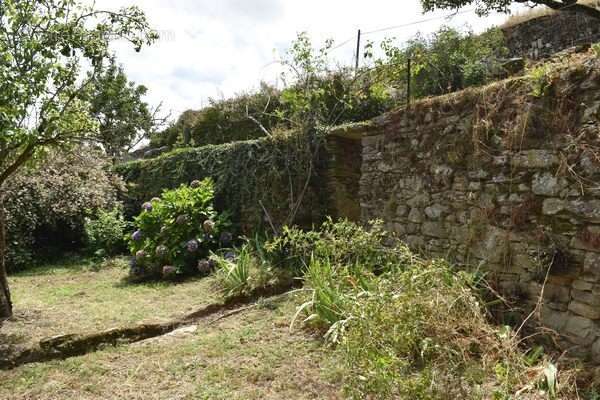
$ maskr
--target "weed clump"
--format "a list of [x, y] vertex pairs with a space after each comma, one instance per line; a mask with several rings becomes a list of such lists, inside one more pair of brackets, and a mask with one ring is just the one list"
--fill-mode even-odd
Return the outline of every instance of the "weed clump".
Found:
[[299, 320], [323, 333], [328, 342], [335, 346], [343, 361], [345, 389], [349, 398], [406, 399], [512, 399], [569, 398], [571, 388], [569, 378], [563, 380], [556, 367], [539, 347], [529, 351], [521, 347], [517, 334], [510, 327], [493, 325], [490, 321], [482, 299], [480, 282], [476, 275], [456, 269], [443, 260], [426, 260], [413, 253], [404, 245], [385, 238], [377, 222], [370, 230], [344, 220], [338, 223], [327, 221], [321, 231], [302, 232], [291, 229], [267, 245], [268, 251], [280, 250], [287, 261], [306, 262], [303, 272], [308, 299], [298, 309], [292, 321], [292, 327], [299, 324]]

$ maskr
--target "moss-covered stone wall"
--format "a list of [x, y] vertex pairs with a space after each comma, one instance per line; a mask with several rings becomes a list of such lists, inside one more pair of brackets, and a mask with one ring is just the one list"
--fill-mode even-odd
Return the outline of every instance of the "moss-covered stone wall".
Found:
[[561, 334], [560, 342], [575, 353], [600, 361], [600, 59], [586, 56], [547, 76], [546, 89], [539, 97], [533, 95], [540, 82], [525, 78], [514, 79], [482, 88], [422, 101], [409, 108], [400, 109], [373, 120], [361, 137], [362, 164], [358, 202], [363, 220], [384, 219], [389, 230], [394, 231], [412, 247], [430, 255], [449, 258], [485, 271], [491, 283], [521, 307], [524, 316], [544, 297], [538, 314], [543, 324]]

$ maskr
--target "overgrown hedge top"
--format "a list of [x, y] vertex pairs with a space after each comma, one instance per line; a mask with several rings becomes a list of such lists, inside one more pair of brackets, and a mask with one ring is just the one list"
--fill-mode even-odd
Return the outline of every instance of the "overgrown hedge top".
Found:
[[[298, 134], [293, 133], [274, 137], [243, 141], [219, 145], [210, 145], [198, 148], [178, 149], [154, 159], [132, 161], [117, 166], [116, 170], [128, 184], [128, 194], [125, 200], [126, 212], [131, 216], [137, 213], [140, 204], [158, 195], [165, 189], [171, 189], [190, 182], [210, 177], [214, 180], [217, 209], [231, 211], [234, 221], [240, 221], [242, 231], [251, 231], [259, 225], [280, 225], [293, 222], [306, 225], [320, 219], [324, 213], [320, 190], [313, 183], [319, 170], [322, 138], [318, 136]], [[303, 203], [294, 211], [300, 198]]]

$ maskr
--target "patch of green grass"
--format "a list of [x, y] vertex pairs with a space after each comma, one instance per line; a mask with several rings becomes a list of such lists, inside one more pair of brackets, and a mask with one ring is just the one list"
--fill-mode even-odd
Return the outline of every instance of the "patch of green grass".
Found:
[[293, 295], [279, 300], [270, 307], [256, 307], [213, 323], [202, 323], [195, 333], [187, 337], [171, 338], [159, 342], [118, 347], [62, 361], [27, 365], [11, 371], [0, 371], [0, 398], [14, 400], [35, 399], [39, 400], [62, 399], [240, 399], [340, 399], [338, 370], [332, 352], [323, 346], [319, 338], [288, 330], [289, 319], [297, 303]]
[[214, 287], [214, 278], [194, 279], [178, 284], [155, 282], [140, 284], [131, 284], [124, 281], [128, 274], [126, 259], [118, 258], [97, 264], [88, 259], [68, 260], [64, 263], [45, 266], [9, 277], [16, 315], [15, 320], [6, 322], [1, 330], [3, 335], [17, 338], [21, 342], [33, 342], [46, 337], [62, 334], [75, 333], [87, 333], [122, 326], [138, 324], [144, 322], [169, 320], [178, 317], [217, 300], [220, 295]]

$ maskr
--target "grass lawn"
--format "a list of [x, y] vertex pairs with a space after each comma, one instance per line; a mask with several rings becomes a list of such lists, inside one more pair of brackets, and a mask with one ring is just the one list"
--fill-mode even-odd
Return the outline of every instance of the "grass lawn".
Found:
[[111, 328], [149, 322], [161, 322], [181, 316], [202, 306], [213, 302], [220, 296], [212, 278], [194, 279], [178, 284], [159, 282], [143, 284], [131, 284], [124, 281], [127, 274], [127, 261], [123, 258], [117, 258], [99, 265], [88, 260], [75, 259], [59, 264], [42, 267], [9, 277], [15, 309], [15, 318], [11, 321], [6, 322], [0, 331], [0, 339], [19, 345], [57, 335], [73, 333], [88, 333]]
[[[341, 399], [339, 382], [341, 381], [333, 353], [323, 344], [320, 338], [301, 331], [290, 332], [289, 324], [299, 300], [292, 294], [270, 300], [260, 301], [254, 306], [219, 320], [209, 317], [181, 335], [167, 335], [128, 345], [113, 347], [67, 360], [25, 365], [10, 371], [0, 371], [0, 400], [101, 399]], [[136, 285], [124, 283], [123, 278], [127, 275], [126, 260], [116, 259], [99, 266], [85, 260], [76, 260], [58, 265], [51, 265], [10, 277], [17, 318], [6, 323], [0, 331], [0, 339], [22, 345], [58, 334], [91, 332], [116, 327], [176, 318], [221, 298], [212, 278], [198, 279], [179, 284], [157, 283]]]
[[110, 349], [62, 361], [27, 365], [11, 371], [0, 371], [0, 399], [34, 399], [39, 400], [62, 399], [255, 399], [341, 399], [338, 383], [340, 378], [333, 356], [320, 340], [301, 331], [290, 332], [288, 326], [297, 302], [291, 295], [276, 301], [262, 304], [214, 323], [205, 321], [198, 326], [195, 332], [179, 337], [167, 337]]

